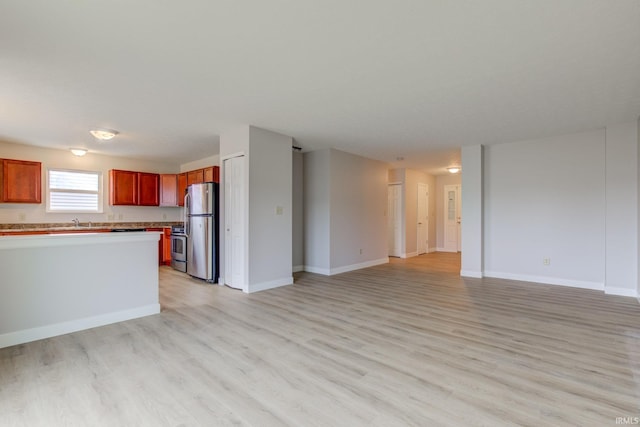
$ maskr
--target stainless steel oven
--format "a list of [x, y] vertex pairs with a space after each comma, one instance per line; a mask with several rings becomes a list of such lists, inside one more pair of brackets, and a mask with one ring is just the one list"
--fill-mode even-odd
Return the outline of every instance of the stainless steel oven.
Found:
[[173, 226], [171, 234], [171, 266], [175, 269], [186, 273], [187, 265], [187, 237], [183, 226]]

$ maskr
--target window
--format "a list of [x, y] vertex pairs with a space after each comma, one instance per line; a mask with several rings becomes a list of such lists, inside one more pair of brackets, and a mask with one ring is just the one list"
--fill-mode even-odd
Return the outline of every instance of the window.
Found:
[[48, 169], [47, 180], [47, 212], [94, 213], [102, 213], [102, 176], [101, 172], [91, 171], [84, 171], [53, 169]]

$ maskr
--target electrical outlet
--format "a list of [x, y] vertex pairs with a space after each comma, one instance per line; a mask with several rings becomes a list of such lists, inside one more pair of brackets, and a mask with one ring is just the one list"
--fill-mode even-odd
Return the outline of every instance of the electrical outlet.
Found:
[[167, 219], [167, 215], [165, 214], [163, 214], [162, 217], [163, 220], [166, 220]]
[[543, 259], [543, 265], [547, 266], [550, 265], [550, 258], [546, 257], [544, 258]]
[[18, 215], [19, 222], [20, 221], [25, 221], [26, 219], [26, 214], [24, 212], [20, 212]]
[[277, 206], [276, 209], [276, 215], [283, 215], [283, 207], [281, 206]]
[[122, 220], [123, 218], [123, 214], [118, 214], [118, 220]]
[[363, 253], [363, 249], [359, 249], [359, 254], [362, 255]]
[[108, 214], [107, 216], [107, 220], [109, 221], [113, 221], [114, 219], [114, 214]]

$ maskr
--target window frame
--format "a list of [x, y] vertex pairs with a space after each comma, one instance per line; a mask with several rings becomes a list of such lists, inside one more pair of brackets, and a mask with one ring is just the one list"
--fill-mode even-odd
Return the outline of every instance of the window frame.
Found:
[[[64, 213], [89, 214], [104, 213], [104, 197], [103, 172], [98, 170], [85, 170], [62, 168], [52, 167], [48, 167], [46, 175], [46, 206], [45, 208], [47, 213]], [[52, 190], [50, 187], [50, 175], [51, 171], [90, 174], [97, 175], [98, 179], [98, 188], [97, 192], [85, 190], [63, 190], [71, 193], [88, 194], [97, 194], [98, 198], [98, 205], [97, 210], [80, 210], [76, 209], [64, 210], [51, 210], [51, 194]], [[61, 191], [58, 189], [53, 189], [54, 192]]]

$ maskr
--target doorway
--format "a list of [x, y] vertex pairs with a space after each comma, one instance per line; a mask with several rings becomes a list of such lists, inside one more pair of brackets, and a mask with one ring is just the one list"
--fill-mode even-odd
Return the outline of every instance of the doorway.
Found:
[[444, 252], [459, 252], [461, 247], [461, 220], [460, 197], [460, 185], [444, 185]]
[[401, 257], [403, 253], [402, 247], [403, 245], [403, 227], [402, 200], [403, 184], [389, 184], [388, 189], [388, 206], [387, 210], [388, 214], [388, 252], [389, 256], [397, 257]]
[[429, 215], [428, 217], [429, 207], [428, 203], [429, 195], [428, 185], [423, 183], [418, 183], [417, 188], [417, 254], [420, 255], [429, 252], [429, 237], [428, 233], [429, 227]]

